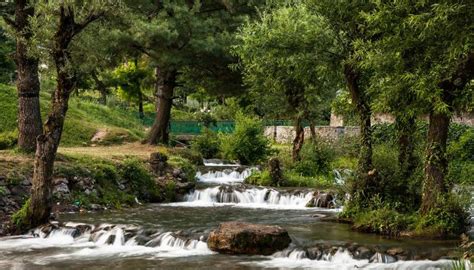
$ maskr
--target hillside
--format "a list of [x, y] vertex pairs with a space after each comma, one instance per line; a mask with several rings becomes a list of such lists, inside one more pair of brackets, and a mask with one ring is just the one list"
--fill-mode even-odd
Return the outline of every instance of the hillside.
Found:
[[[136, 141], [144, 137], [145, 128], [141, 122], [134, 113], [121, 108], [113, 108], [82, 99], [76, 96], [72, 96], [70, 101], [63, 134], [61, 142], [61, 146], [79, 146], [86, 145], [91, 143], [91, 138], [99, 131], [104, 131], [105, 135], [101, 143], [104, 144], [118, 143], [128, 141]], [[0, 137], [11, 137], [16, 131], [17, 96], [15, 86], [0, 84], [0, 106], [1, 110], [0, 119]], [[41, 95], [41, 108], [43, 119], [46, 117], [49, 106], [49, 94], [43, 92]]]

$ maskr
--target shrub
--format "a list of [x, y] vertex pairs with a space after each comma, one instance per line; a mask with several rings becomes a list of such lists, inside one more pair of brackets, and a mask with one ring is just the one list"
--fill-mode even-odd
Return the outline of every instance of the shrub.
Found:
[[465, 161], [474, 161], [474, 129], [470, 129], [460, 135], [457, 140], [453, 140], [449, 145], [448, 152], [450, 157], [453, 159]]
[[401, 176], [400, 170], [398, 164], [398, 151], [388, 144], [384, 144], [375, 147], [373, 154], [373, 163], [377, 173], [377, 185], [376, 189], [381, 198], [385, 203], [389, 203], [395, 206], [397, 211], [408, 211], [411, 209], [417, 209], [419, 205], [421, 196], [421, 191], [420, 189], [423, 176], [423, 172], [421, 167], [416, 168], [411, 177], [408, 178]]
[[246, 184], [256, 185], [263, 186], [271, 186], [272, 184], [272, 180], [270, 174], [271, 173], [267, 170], [262, 170], [264, 171], [253, 171], [252, 173], [245, 181]]
[[17, 143], [17, 139], [18, 135], [16, 131], [11, 131], [13, 132], [6, 132], [0, 133], [0, 150], [9, 149], [14, 147]]
[[220, 151], [220, 143], [219, 139], [218, 134], [207, 128], [204, 128], [202, 134], [196, 137], [194, 141], [192, 143], [192, 149], [196, 151], [202, 155], [202, 157], [208, 159], [217, 157]]
[[448, 175], [447, 178], [450, 183], [454, 184], [473, 185], [474, 183], [474, 162], [470, 161], [464, 161], [454, 160], [449, 163]]
[[237, 159], [243, 164], [255, 164], [262, 161], [271, 153], [270, 142], [264, 135], [264, 127], [262, 122], [256, 118], [252, 117], [247, 117], [240, 113], [236, 116], [236, 123], [235, 130], [232, 134], [226, 135], [222, 135], [221, 142], [222, 142], [221, 146], [225, 158], [230, 159]]
[[293, 171], [302, 175], [303, 176], [311, 176], [324, 175], [329, 173], [331, 169], [331, 163], [335, 158], [335, 153], [331, 147], [329, 143], [319, 140], [309, 143], [305, 143], [300, 153], [300, 160], [293, 164], [292, 169]]
[[456, 236], [465, 231], [467, 224], [468, 215], [465, 208], [466, 202], [461, 202], [464, 200], [459, 200], [459, 196], [451, 195], [444, 198], [439, 198], [438, 207], [434, 208], [426, 215], [420, 215], [414, 227], [416, 232], [421, 235], [427, 234], [433, 236], [438, 236], [442, 237], [447, 236]]
[[138, 198], [145, 201], [151, 202], [159, 200], [159, 191], [156, 183], [151, 175], [144, 166], [144, 164], [139, 160], [131, 158], [124, 160], [124, 161], [120, 168], [119, 173], [120, 177], [124, 180], [129, 183]]
[[387, 206], [383, 206], [385, 207], [364, 212], [360, 212], [355, 216], [353, 228], [360, 231], [371, 232], [385, 235], [396, 236], [401, 232], [407, 229], [412, 220], [411, 216], [401, 214]]

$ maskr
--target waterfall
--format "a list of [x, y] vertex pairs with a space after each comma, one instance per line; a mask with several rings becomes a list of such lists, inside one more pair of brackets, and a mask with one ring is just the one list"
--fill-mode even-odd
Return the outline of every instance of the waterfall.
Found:
[[256, 208], [289, 209], [307, 209], [306, 205], [314, 197], [314, 192], [310, 191], [282, 192], [274, 189], [264, 188], [252, 188], [225, 186], [219, 186], [217, 187], [212, 187], [200, 190], [196, 190], [185, 196], [185, 201], [180, 203], [174, 203], [169, 205], [182, 206], [208, 206], [231, 205], [239, 207]]
[[83, 224], [73, 224], [67, 223], [62, 226], [58, 226], [54, 224], [35, 229], [31, 234], [27, 235], [5, 238], [0, 245], [0, 250], [17, 251], [27, 251], [36, 249], [51, 248], [64, 248], [64, 253], [42, 257], [37, 263], [42, 264], [46, 264], [53, 261], [68, 259], [88, 259], [96, 257], [103, 257], [147, 255], [154, 257], [177, 257], [214, 254], [207, 248], [207, 244], [199, 239], [195, 239], [182, 237], [172, 232], [157, 232], [151, 235], [145, 230], [133, 226], [117, 225], [105, 225], [95, 226]]
[[251, 175], [253, 169], [248, 168], [240, 172], [236, 170], [229, 169], [225, 169], [220, 171], [209, 171], [205, 173], [197, 172], [196, 176], [200, 182], [209, 183], [215, 183], [224, 184], [244, 182], [245, 179]]
[[[408, 270], [417, 269], [421, 270], [436, 269], [451, 269], [453, 261], [444, 259], [435, 261], [425, 260], [413, 261], [415, 260], [398, 261], [390, 256], [378, 253], [374, 255], [372, 259], [355, 259], [349, 250], [340, 247], [336, 252], [328, 250], [318, 258], [310, 259], [306, 250], [292, 247], [274, 254], [269, 258], [262, 260], [243, 263], [243, 264], [268, 268], [293, 269], [291, 268], [316, 269], [395, 269]], [[472, 265], [469, 261], [465, 261], [465, 269], [471, 269]]]

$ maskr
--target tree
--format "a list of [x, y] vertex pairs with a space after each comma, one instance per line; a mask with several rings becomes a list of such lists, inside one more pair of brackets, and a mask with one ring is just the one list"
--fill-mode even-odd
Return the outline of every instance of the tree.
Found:
[[102, 5], [95, 5], [83, 2], [63, 1], [59, 3], [43, 2], [39, 3], [34, 7], [41, 11], [34, 25], [42, 29], [34, 28], [36, 41], [49, 49], [49, 54], [56, 68], [57, 84], [51, 100], [51, 108], [43, 128], [43, 132], [37, 139], [37, 144], [34, 162], [34, 168], [31, 197], [26, 216], [23, 221], [23, 226], [34, 227], [49, 221], [52, 206], [51, 195], [53, 170], [55, 157], [60, 141], [70, 95], [75, 88], [77, 81], [74, 62], [71, 56], [71, 44], [76, 36], [80, 34], [88, 25], [102, 17], [105, 13], [105, 8], [112, 4]]
[[[398, 83], [402, 85], [411, 92], [410, 96], [416, 97], [414, 102], [429, 114], [429, 124], [427, 138], [427, 146], [425, 156], [425, 172], [422, 195], [421, 213], [425, 215], [438, 208], [443, 202], [448, 193], [448, 185], [445, 179], [447, 168], [446, 148], [447, 138], [451, 115], [456, 111], [471, 109], [473, 93], [471, 86], [474, 75], [474, 44], [472, 40], [474, 34], [470, 30], [474, 25], [474, 3], [467, 1], [436, 1], [432, 0], [413, 3], [409, 2], [390, 2], [373, 1], [376, 7], [373, 11], [365, 14], [366, 20], [371, 26], [374, 35], [379, 36], [369, 47], [366, 57], [375, 66], [383, 67], [382, 61], [386, 62], [391, 68], [381, 71], [383, 82], [387, 85]], [[386, 93], [389, 98], [397, 99], [397, 95], [393, 90]], [[402, 113], [408, 107], [400, 107], [397, 112]], [[384, 59], [374, 56], [377, 54], [384, 54]]]
[[8, 14], [9, 12], [4, 13], [4, 19], [13, 30], [16, 40], [16, 46], [15, 61], [17, 69], [17, 80], [18, 106], [18, 147], [23, 150], [29, 152], [34, 152], [36, 145], [36, 139], [42, 132], [42, 124], [41, 120], [39, 96], [40, 89], [40, 85], [38, 73], [38, 67], [39, 61], [37, 57], [32, 55], [30, 51], [31, 40], [34, 34], [31, 30], [30, 20], [35, 14], [35, 9], [30, 1], [24, 0], [17, 0], [15, 3], [13, 20]]
[[144, 103], [144, 95], [142, 90], [145, 86], [146, 78], [148, 74], [147, 70], [139, 66], [138, 60], [132, 61], [128, 61], [127, 63], [120, 66], [113, 71], [113, 78], [114, 84], [118, 87], [119, 95], [123, 96], [127, 100], [132, 101], [138, 105], [139, 118], [144, 119], [143, 101]]
[[219, 93], [239, 92], [235, 89], [242, 89], [240, 84], [228, 84], [225, 88], [219, 89], [228, 78], [234, 78], [239, 75], [228, 68], [228, 63], [233, 59], [226, 50], [230, 40], [232, 40], [232, 32], [253, 8], [252, 1], [237, 0], [227, 1], [187, 1], [182, 0], [178, 1], [168, 1], [151, 3], [147, 1], [132, 4], [130, 8], [136, 11], [129, 19], [130, 28], [128, 36], [124, 38], [130, 46], [150, 58], [155, 69], [156, 84], [155, 91], [157, 112], [155, 120], [147, 139], [149, 144], [168, 143], [169, 137], [169, 132], [168, 128], [171, 117], [171, 109], [175, 95], [175, 87], [207, 87], [212, 93], [213, 89]]
[[235, 47], [235, 52], [240, 56], [244, 77], [244, 81], [251, 89], [253, 97], [261, 109], [271, 116], [284, 115], [294, 118], [296, 135], [293, 144], [293, 159], [297, 160], [304, 141], [304, 129], [302, 124], [303, 120], [313, 121], [316, 115], [329, 106], [329, 101], [336, 91], [338, 82], [337, 73], [328, 68], [329, 54], [322, 51], [331, 46], [333, 41], [327, 28], [321, 17], [310, 12], [304, 4], [279, 7], [264, 12], [258, 21], [245, 25], [240, 35], [241, 43]]

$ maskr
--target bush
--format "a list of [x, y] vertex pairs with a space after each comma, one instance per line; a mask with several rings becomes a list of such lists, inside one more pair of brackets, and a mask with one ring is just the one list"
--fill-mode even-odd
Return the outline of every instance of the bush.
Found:
[[474, 162], [470, 161], [464, 161], [454, 160], [449, 163], [448, 176], [447, 176], [449, 183], [456, 184], [470, 185], [474, 185]]
[[448, 152], [451, 159], [474, 162], [474, 129], [470, 129], [461, 134], [457, 140], [453, 140], [449, 145]]
[[241, 163], [246, 165], [258, 163], [262, 161], [271, 153], [270, 142], [264, 135], [264, 127], [262, 122], [256, 118], [252, 117], [247, 117], [240, 113], [236, 116], [236, 123], [235, 130], [232, 134], [226, 135], [221, 135], [221, 145], [224, 157], [228, 159], [238, 159]]
[[207, 128], [204, 128], [202, 134], [196, 137], [194, 141], [192, 143], [192, 149], [196, 151], [202, 155], [202, 157], [208, 159], [217, 157], [220, 151], [220, 143], [219, 138], [217, 134], [211, 130]]
[[396, 210], [404, 212], [409, 211], [412, 209], [417, 209], [419, 206], [421, 195], [421, 184], [423, 177], [423, 172], [421, 167], [416, 168], [411, 177], [407, 178], [402, 176], [398, 164], [398, 151], [389, 145], [385, 144], [374, 147], [373, 159], [373, 163], [377, 173], [377, 191], [381, 198], [385, 203], [389, 203], [396, 207]]
[[119, 174], [122, 179], [129, 183], [138, 198], [145, 201], [150, 202], [158, 201], [160, 197], [158, 187], [150, 173], [147, 170], [142, 162], [138, 160], [133, 158], [128, 159], [124, 160], [120, 167]]
[[397, 236], [403, 231], [407, 229], [412, 221], [412, 216], [406, 215], [401, 214], [387, 206], [384, 207], [365, 212], [361, 212], [357, 214], [354, 220], [353, 228], [357, 230], [365, 232], [369, 232], [392, 236]]
[[438, 207], [434, 208], [426, 215], [421, 215], [413, 226], [416, 232], [420, 235], [426, 235], [443, 237], [448, 236], [457, 236], [466, 230], [468, 214], [465, 208], [466, 202], [459, 200], [459, 196], [451, 195], [444, 198], [440, 198]]
[[329, 143], [322, 141], [318, 140], [313, 142], [304, 144], [302, 149], [300, 153], [300, 160], [293, 164], [292, 169], [294, 172], [298, 173], [303, 176], [312, 176], [323, 175], [328, 174], [331, 170], [331, 163], [335, 158], [335, 153], [331, 147]]
[[11, 131], [13, 132], [6, 132], [0, 133], [0, 150], [8, 149], [12, 148], [17, 144], [17, 140], [18, 134], [16, 131]]
[[253, 171], [252, 173], [245, 181], [246, 184], [264, 186], [271, 186], [272, 184], [272, 180], [270, 174], [271, 173], [267, 170], [262, 170], [264, 171]]

